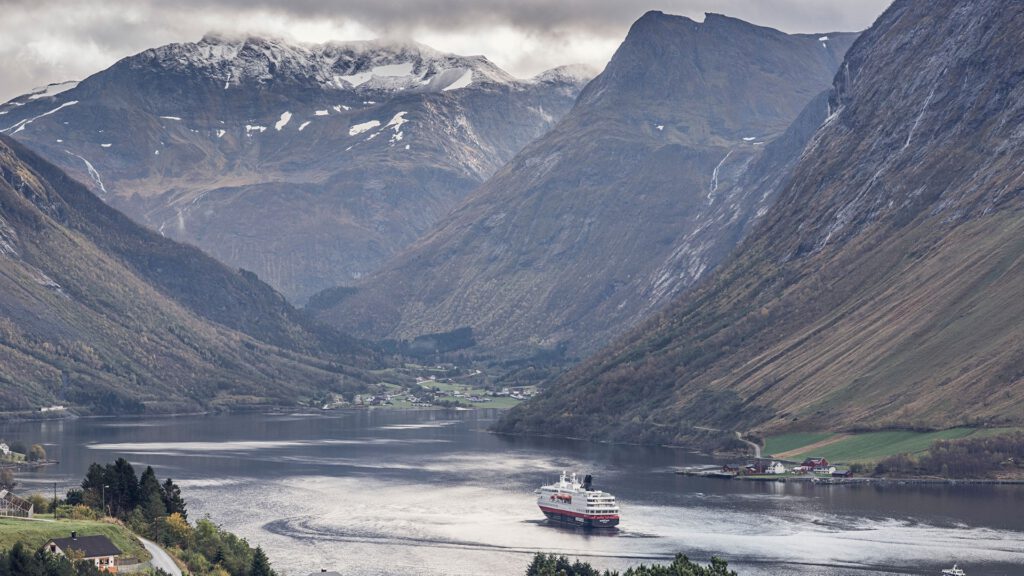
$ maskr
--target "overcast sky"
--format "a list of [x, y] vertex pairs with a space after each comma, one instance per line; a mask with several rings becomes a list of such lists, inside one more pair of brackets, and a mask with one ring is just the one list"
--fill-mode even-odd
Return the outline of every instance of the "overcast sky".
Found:
[[3, 30], [0, 40], [0, 102], [47, 83], [82, 78], [105, 68], [124, 57], [161, 44], [199, 40], [208, 31], [269, 35], [309, 43], [389, 37], [414, 39], [440, 50], [462, 54], [483, 54], [515, 76], [526, 77], [558, 65], [582, 61], [602, 69], [634, 20], [651, 9], [702, 19], [705, 12], [717, 12], [790, 32], [858, 31], [868, 27], [892, 0], [291, 0], [0, 0]]

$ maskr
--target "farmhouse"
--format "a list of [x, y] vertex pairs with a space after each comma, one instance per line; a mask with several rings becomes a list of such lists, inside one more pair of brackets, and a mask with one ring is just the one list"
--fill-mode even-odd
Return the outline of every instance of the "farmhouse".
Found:
[[809, 470], [813, 470], [821, 468], [829, 468], [829, 462], [826, 458], [820, 457], [812, 457], [804, 460], [801, 466]]
[[83, 536], [79, 537], [76, 532], [72, 532], [69, 538], [52, 539], [45, 545], [45, 549], [51, 553], [60, 555], [77, 557], [94, 563], [101, 571], [116, 573], [115, 559], [123, 553], [104, 535]]

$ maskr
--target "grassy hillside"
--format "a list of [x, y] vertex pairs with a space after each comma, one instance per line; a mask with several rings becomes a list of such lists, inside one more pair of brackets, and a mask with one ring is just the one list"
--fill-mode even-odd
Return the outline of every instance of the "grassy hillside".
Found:
[[877, 462], [889, 456], [904, 453], [913, 455], [924, 453], [936, 440], [955, 440], [967, 438], [980, 438], [1018, 430], [1013, 428], [976, 429], [963, 427], [931, 432], [889, 431], [854, 434], [810, 433], [790, 434], [767, 438], [765, 454], [798, 461], [808, 457], [817, 456], [824, 457], [833, 462], [848, 463], [858, 462], [865, 463]]
[[773, 436], [765, 439], [763, 449], [763, 453], [767, 455], [773, 455], [788, 452], [826, 440], [834, 436], [834, 434], [829, 432], [811, 432], [809, 433], [792, 433]]
[[0, 518], [0, 550], [9, 550], [18, 540], [33, 550], [40, 549], [49, 539], [70, 537], [72, 531], [76, 531], [80, 536], [105, 535], [120, 549], [126, 554], [144, 561], [149, 560], [151, 557], [131, 531], [121, 525], [107, 522], [90, 520], [72, 520], [62, 519], [54, 521], [46, 520], [25, 520], [9, 518]]

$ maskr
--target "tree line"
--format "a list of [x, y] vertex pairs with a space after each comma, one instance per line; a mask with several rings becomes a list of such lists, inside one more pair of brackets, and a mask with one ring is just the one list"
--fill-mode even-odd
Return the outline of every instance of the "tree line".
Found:
[[1003, 475], [1019, 475], [1024, 473], [1024, 431], [1015, 433], [979, 438], [970, 437], [956, 440], [940, 440], [933, 442], [926, 453], [916, 456], [906, 453], [897, 454], [884, 459], [875, 466], [874, 473], [880, 476], [940, 476], [946, 478], [982, 478]]
[[[92, 463], [79, 488], [69, 490], [55, 510], [57, 516], [81, 519], [94, 519], [104, 516], [110, 516], [124, 522], [132, 531], [159, 543], [184, 562], [193, 576], [276, 576], [265, 553], [260, 547], [252, 548], [247, 541], [225, 530], [208, 519], [201, 519], [193, 525], [188, 520], [187, 505], [177, 484], [170, 477], [160, 483], [152, 467], [147, 466], [141, 476], [136, 475], [134, 468], [125, 458], [118, 458], [115, 462], [104, 465]], [[42, 572], [40, 576], [51, 576], [51, 572]], [[52, 576], [64, 576], [63, 572]]]
[[704, 566], [693, 562], [685, 555], [678, 554], [669, 565], [640, 566], [627, 569], [624, 573], [606, 570], [602, 572], [579, 560], [571, 561], [566, 557], [549, 554], [537, 553], [526, 570], [526, 576], [738, 576], [736, 572], [728, 569], [728, 562], [714, 556], [708, 565]]

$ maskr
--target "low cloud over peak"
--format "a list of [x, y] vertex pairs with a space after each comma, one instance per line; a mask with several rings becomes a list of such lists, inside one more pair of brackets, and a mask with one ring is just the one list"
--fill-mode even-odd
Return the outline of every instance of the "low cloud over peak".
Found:
[[269, 35], [304, 42], [365, 40], [379, 37], [413, 39], [446, 52], [484, 55], [514, 75], [526, 77], [563, 64], [581, 62], [601, 69], [635, 20], [650, 9], [702, 19], [705, 11], [719, 12], [789, 32], [809, 32], [865, 29], [886, 6], [890, 0], [869, 0], [853, 3], [843, 0], [671, 0], [643, 2], [612, 0], [385, 0], [370, 3], [358, 0], [183, 0], [171, 3], [148, 0], [63, 1], [53, 0], [0, 0], [6, 30], [0, 38], [0, 102], [42, 85], [69, 79], [80, 79], [105, 68], [121, 58], [161, 44], [198, 40], [212, 29], [223, 35]]

